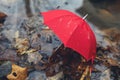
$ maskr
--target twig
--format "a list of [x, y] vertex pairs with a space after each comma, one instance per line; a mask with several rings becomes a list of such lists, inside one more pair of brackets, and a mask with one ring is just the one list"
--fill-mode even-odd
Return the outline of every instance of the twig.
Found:
[[95, 59], [102, 61], [105, 59], [97, 57]]
[[80, 80], [84, 80], [87, 75], [88, 75], [89, 71], [89, 66], [87, 66], [80, 79]]

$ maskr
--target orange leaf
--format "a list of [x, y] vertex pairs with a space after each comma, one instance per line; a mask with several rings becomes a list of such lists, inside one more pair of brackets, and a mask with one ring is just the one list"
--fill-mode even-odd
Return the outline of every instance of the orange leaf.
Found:
[[13, 64], [12, 65], [12, 72], [8, 75], [7, 76], [8, 79], [11, 80], [25, 80], [27, 76], [27, 68], [23, 68], [17, 65]]

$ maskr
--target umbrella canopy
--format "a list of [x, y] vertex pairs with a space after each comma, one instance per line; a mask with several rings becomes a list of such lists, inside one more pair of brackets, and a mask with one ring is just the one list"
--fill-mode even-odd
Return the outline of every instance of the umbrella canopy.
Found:
[[49, 28], [53, 30], [55, 34], [56, 34], [66, 47], [68, 47], [74, 50], [80, 54], [87, 60], [94, 59], [96, 54], [96, 41], [95, 36], [89, 25], [87, 24], [85, 20], [84, 20], [80, 17], [73, 13], [66, 10], [49, 10], [51, 11], [43, 12], [41, 13], [44, 19], [44, 24], [46, 24]]

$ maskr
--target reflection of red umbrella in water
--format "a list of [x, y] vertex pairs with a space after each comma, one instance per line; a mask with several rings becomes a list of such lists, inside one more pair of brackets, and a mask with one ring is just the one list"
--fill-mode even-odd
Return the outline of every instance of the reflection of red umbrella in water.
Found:
[[65, 46], [70, 48], [76, 51], [80, 54], [87, 60], [94, 59], [96, 54], [96, 41], [94, 33], [92, 31], [87, 23], [81, 18], [73, 13], [66, 10], [50, 10], [52, 11], [44, 12], [41, 13], [44, 19], [44, 24], [45, 24], [51, 29], [55, 32], [55, 33], [60, 39], [64, 44]]

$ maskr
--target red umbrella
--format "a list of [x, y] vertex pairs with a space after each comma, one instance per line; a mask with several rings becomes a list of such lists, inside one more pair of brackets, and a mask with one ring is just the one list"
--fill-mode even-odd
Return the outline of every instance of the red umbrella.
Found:
[[44, 19], [44, 24], [45, 24], [51, 29], [55, 32], [55, 33], [60, 39], [64, 44], [65, 46], [70, 48], [76, 51], [80, 54], [87, 60], [94, 59], [96, 54], [96, 41], [95, 36], [93, 32], [89, 26], [86, 22], [86, 21], [81, 18], [75, 14], [66, 10], [51, 10], [47, 12], [43, 12], [41, 13]]

